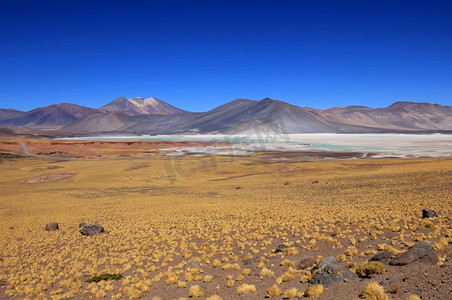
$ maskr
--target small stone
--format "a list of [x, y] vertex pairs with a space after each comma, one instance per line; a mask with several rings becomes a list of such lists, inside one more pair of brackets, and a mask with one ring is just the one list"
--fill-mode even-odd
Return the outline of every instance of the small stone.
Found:
[[282, 252], [285, 248], [291, 248], [300, 247], [295, 245], [291, 246], [288, 246], [284, 244], [280, 244], [275, 250], [274, 253]]
[[424, 210], [423, 208], [422, 214], [422, 218], [431, 218], [436, 216], [437, 215], [435, 211], [431, 210], [432, 209], [425, 208]]
[[244, 265], [248, 265], [253, 263], [257, 263], [259, 260], [259, 258], [251, 258], [253, 259], [249, 259], [244, 262]]
[[79, 225], [79, 228], [82, 228], [87, 225], [85, 222], [81, 222]]
[[199, 263], [194, 261], [192, 261], [190, 262], [185, 264], [184, 267], [185, 268], [195, 268], [199, 267]]
[[89, 236], [99, 234], [105, 232], [104, 228], [102, 226], [98, 225], [85, 225], [80, 231], [81, 234], [83, 235], [87, 235]]
[[55, 222], [51, 222], [53, 223], [49, 223], [45, 226], [45, 230], [47, 231], [51, 231], [58, 230], [59, 228], [59, 224]]

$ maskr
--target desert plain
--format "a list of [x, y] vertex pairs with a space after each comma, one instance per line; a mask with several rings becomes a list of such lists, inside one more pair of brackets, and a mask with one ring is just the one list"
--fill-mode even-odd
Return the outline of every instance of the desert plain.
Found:
[[[372, 281], [382, 288], [373, 299], [439, 299], [449, 299], [452, 292], [452, 160], [451, 156], [374, 159], [379, 155], [350, 151], [267, 151], [237, 155], [187, 155], [174, 157], [166, 155], [162, 149], [201, 146], [227, 146], [232, 144], [218, 142], [66, 141], [9, 137], [0, 140], [0, 227], [0, 299], [265, 299], [301, 299], [307, 297], [322, 299], [356, 299], [367, 297], [363, 290]], [[324, 270], [313, 266], [332, 259], [352, 276], [336, 283], [320, 288], [311, 281]], [[428, 260], [414, 260], [403, 265], [391, 264], [412, 247], [426, 242], [434, 249]], [[90, 236], [81, 235], [79, 225], [83, 223], [101, 225], [106, 232]], [[367, 263], [378, 254], [384, 254], [387, 260], [380, 260], [376, 266]], [[427, 208], [436, 212], [436, 216], [423, 218], [423, 211]], [[58, 222], [58, 230], [45, 230], [46, 224]], [[91, 281], [101, 274], [110, 274], [109, 280]]]

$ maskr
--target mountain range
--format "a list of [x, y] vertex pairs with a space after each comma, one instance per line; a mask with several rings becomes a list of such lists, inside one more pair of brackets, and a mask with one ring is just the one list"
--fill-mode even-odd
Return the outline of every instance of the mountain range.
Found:
[[336, 107], [323, 110], [297, 106], [281, 101], [267, 98], [260, 100], [237, 99], [206, 112], [197, 113], [185, 111], [153, 97], [147, 99], [139, 97], [131, 98], [121, 97], [97, 109], [64, 103], [42, 107], [26, 112], [10, 109], [0, 109], [0, 127], [16, 127], [37, 130], [57, 130], [61, 133], [74, 134], [116, 132], [140, 134], [177, 134], [200, 133], [248, 134], [273, 131], [285, 133], [365, 133], [445, 131], [452, 131], [452, 106], [442, 106], [437, 104], [410, 102], [397, 102], [385, 108], [372, 108], [361, 106]]

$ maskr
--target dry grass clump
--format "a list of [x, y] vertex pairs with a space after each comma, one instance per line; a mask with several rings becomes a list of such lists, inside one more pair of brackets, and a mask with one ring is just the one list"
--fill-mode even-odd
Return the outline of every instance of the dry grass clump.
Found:
[[244, 276], [249, 276], [251, 274], [251, 270], [249, 269], [244, 269], [243, 268], [242, 273]]
[[295, 297], [296, 295], [297, 297], [298, 292], [297, 288], [293, 288], [286, 290], [283, 295], [283, 299], [291, 299]]
[[312, 284], [314, 285], [310, 285], [306, 290], [304, 294], [306, 297], [313, 298], [320, 296], [324, 291], [324, 286], [321, 284]]
[[256, 289], [255, 285], [249, 284], [243, 284], [239, 286], [237, 290], [237, 295], [241, 296], [249, 293], [253, 294], [256, 293]]
[[278, 296], [282, 293], [281, 291], [275, 283], [274, 285], [267, 289], [266, 293], [266, 297], [270, 298], [273, 297]]
[[262, 269], [260, 273], [260, 277], [263, 278], [273, 275], [274, 275], [274, 272], [271, 270], [265, 267], [263, 268]]
[[360, 298], [374, 300], [389, 300], [389, 296], [385, 293], [383, 287], [381, 286], [376, 282], [371, 282], [367, 284], [366, 284], [362, 290], [360, 294]]
[[[452, 231], [449, 227], [452, 214], [452, 193], [450, 186], [452, 159], [291, 162], [302, 170], [316, 170], [278, 173], [267, 168], [267, 164], [274, 164], [266, 155], [256, 154], [236, 159], [207, 157], [176, 160], [128, 159], [101, 161], [55, 161], [37, 159], [1, 160], [0, 193], [5, 214], [0, 220], [0, 225], [6, 230], [0, 231], [0, 299], [127, 298], [138, 299], [167, 298], [174, 295], [173, 299], [195, 297], [194, 285], [214, 300], [214, 294], [226, 299], [234, 291], [245, 299], [249, 293], [274, 295], [272, 284], [283, 291], [275, 298], [293, 299], [304, 294], [293, 287], [301, 280], [304, 284], [312, 280], [313, 272], [308, 269], [324, 257], [335, 255], [338, 261], [353, 267], [378, 249], [399, 253], [418, 240], [427, 240], [439, 251], [438, 271], [444, 272]], [[78, 226], [81, 221], [100, 224], [111, 233], [90, 237], [80, 236]], [[70, 179], [33, 185], [22, 183], [30, 178], [50, 174], [75, 173]], [[103, 274], [122, 274], [123, 279], [87, 283], [85, 279]], [[357, 273], [366, 276], [380, 272], [375, 266], [363, 264], [356, 268]], [[430, 207], [441, 213], [434, 219], [422, 220], [420, 214], [423, 207]], [[60, 223], [60, 231], [45, 232], [44, 225], [56, 221]], [[272, 252], [281, 242], [288, 246], [281, 253]], [[265, 157], [266, 164], [257, 163], [256, 158]], [[195, 175], [182, 174], [184, 170], [192, 170]], [[289, 176], [294, 184], [284, 185]], [[407, 197], [407, 187], [415, 188]], [[387, 293], [392, 292], [391, 286], [386, 286]], [[322, 294], [330, 298], [330, 291]], [[213, 159], [218, 165], [212, 167]]]
[[199, 285], [194, 285], [189, 288], [189, 296], [192, 298], [199, 298], [203, 296], [203, 291], [202, 293], [201, 289]]
[[358, 266], [355, 271], [356, 274], [361, 277], [367, 277], [373, 274], [382, 274], [385, 270], [385, 266], [383, 263], [375, 261], [370, 261], [372, 262], [366, 262], [362, 264], [358, 265]]
[[206, 300], [221, 300], [223, 299], [219, 296], [217, 295], [213, 295], [211, 296], [206, 298]]
[[279, 264], [283, 267], [292, 267], [294, 266], [294, 262], [290, 260], [286, 259], [284, 260]]

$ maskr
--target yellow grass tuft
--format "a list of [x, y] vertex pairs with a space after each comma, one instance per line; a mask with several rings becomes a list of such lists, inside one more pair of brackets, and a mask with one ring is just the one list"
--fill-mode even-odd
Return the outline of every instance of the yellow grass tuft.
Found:
[[234, 286], [235, 282], [233, 279], [228, 279], [227, 286], [228, 287], [230, 288]]
[[249, 276], [251, 274], [251, 270], [249, 269], [244, 269], [243, 268], [242, 273], [244, 276]]
[[314, 298], [320, 296], [324, 291], [324, 286], [321, 284], [313, 284], [315, 285], [310, 285], [305, 292], [305, 296], [310, 298]]
[[219, 296], [215, 294], [216, 295], [213, 295], [209, 297], [206, 298], [206, 300], [221, 300], [223, 299]]
[[297, 288], [293, 288], [286, 290], [283, 295], [283, 299], [291, 299], [295, 297], [295, 295], [296, 297], [298, 292]]
[[256, 293], [256, 289], [255, 285], [249, 284], [243, 284], [239, 286], [237, 290], [237, 295], [241, 296], [249, 293], [253, 294]]
[[203, 292], [201, 290], [199, 285], [194, 285], [189, 288], [189, 296], [192, 298], [198, 298], [203, 296]]
[[260, 277], [263, 278], [273, 275], [274, 275], [274, 272], [271, 270], [265, 267], [263, 268], [262, 269], [260, 273]]
[[360, 297], [364, 299], [379, 300], [389, 300], [389, 299], [388, 295], [386, 295], [382, 286], [381, 286], [376, 282], [371, 282], [366, 285], [365, 285], [360, 294]]
[[376, 274], [382, 274], [385, 270], [385, 265], [380, 262], [372, 261], [370, 262], [366, 262], [362, 264], [361, 264], [357, 267], [355, 272], [358, 276], [363, 277], [368, 277], [369, 275]]
[[292, 267], [294, 266], [294, 262], [290, 260], [287, 259], [283, 260], [280, 264], [280, 266], [285, 267]]
[[277, 285], [274, 284], [274, 285], [267, 289], [266, 296], [266, 297], [270, 298], [272, 297], [279, 296], [281, 294], [281, 290], [279, 289]]

